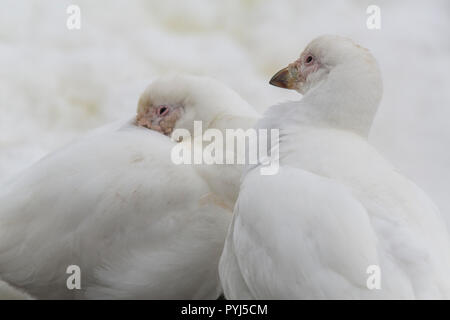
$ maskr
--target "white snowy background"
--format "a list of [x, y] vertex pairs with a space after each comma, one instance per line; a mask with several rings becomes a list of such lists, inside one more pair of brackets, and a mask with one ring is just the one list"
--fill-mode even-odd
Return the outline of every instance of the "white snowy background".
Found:
[[[135, 112], [138, 96], [146, 85], [155, 77], [173, 72], [182, 72], [212, 76], [229, 85], [260, 110], [280, 101], [301, 98], [296, 93], [269, 86], [268, 81], [274, 73], [296, 58], [305, 45], [316, 36], [326, 33], [334, 33], [350, 37], [371, 50], [381, 65], [384, 82], [384, 97], [370, 138], [373, 144], [403, 172], [428, 192], [450, 221], [450, 1], [415, 1], [296, 1], [269, 0], [111, 1], [0, 0], [0, 182], [28, 166], [47, 153], [94, 128], [119, 118], [128, 117]], [[381, 30], [368, 30], [366, 26], [366, 9], [371, 3], [381, 7]], [[67, 8], [71, 3], [81, 7], [81, 30], [66, 29]]]

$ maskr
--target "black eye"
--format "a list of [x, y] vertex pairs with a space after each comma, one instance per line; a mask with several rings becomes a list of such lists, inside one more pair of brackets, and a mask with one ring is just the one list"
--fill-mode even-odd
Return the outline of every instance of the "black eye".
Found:
[[161, 107], [159, 110], [159, 115], [161, 115], [165, 113], [167, 109], [167, 107]]
[[312, 56], [308, 56], [306, 60], [306, 63], [310, 63], [313, 59], [313, 57]]

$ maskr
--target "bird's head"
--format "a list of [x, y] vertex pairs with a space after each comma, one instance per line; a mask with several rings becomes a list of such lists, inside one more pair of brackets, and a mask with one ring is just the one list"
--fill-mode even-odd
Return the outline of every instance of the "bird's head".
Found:
[[325, 81], [330, 73], [337, 70], [342, 73], [352, 73], [358, 68], [362, 66], [367, 69], [372, 73], [379, 76], [379, 70], [376, 61], [368, 50], [355, 43], [350, 39], [334, 35], [325, 35], [317, 38], [310, 42], [301, 54], [299, 58], [275, 74], [270, 80], [270, 84], [283, 88], [296, 90], [305, 95], [310, 89], [315, 87]]
[[183, 116], [185, 112], [185, 106], [186, 102], [183, 96], [173, 94], [175, 90], [168, 90], [171, 88], [164, 79], [158, 79], [149, 86], [146, 89], [141, 95], [139, 100], [136, 121], [137, 125], [142, 126], [161, 133], [165, 135], [170, 135], [175, 128], [178, 122]]
[[253, 114], [252, 108], [235, 92], [217, 81], [207, 77], [203, 77], [187, 75], [173, 75], [158, 78], [148, 86], [139, 99], [136, 121], [137, 125], [145, 127], [159, 132], [170, 137], [175, 129], [181, 128], [188, 130], [191, 136], [194, 137], [194, 121], [202, 121], [202, 129], [206, 129], [214, 127], [218, 118], [231, 115], [244, 116], [247, 114]]
[[356, 132], [364, 136], [368, 135], [382, 95], [382, 85], [381, 74], [377, 62], [368, 50], [360, 46], [349, 39], [338, 36], [326, 35], [317, 38], [310, 42], [297, 60], [275, 74], [270, 81], [272, 85], [288, 89], [293, 89], [303, 94], [303, 105], [308, 106], [307, 111], [312, 118], [327, 125]]

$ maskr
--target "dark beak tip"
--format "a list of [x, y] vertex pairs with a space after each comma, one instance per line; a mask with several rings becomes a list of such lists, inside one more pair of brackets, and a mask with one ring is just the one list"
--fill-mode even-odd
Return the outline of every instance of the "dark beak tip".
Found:
[[288, 87], [288, 83], [289, 73], [286, 67], [276, 73], [270, 80], [269, 83], [270, 84], [274, 86], [287, 89]]
[[276, 86], [276, 81], [274, 77], [272, 77], [269, 82], [270, 85], [272, 85]]
[[275, 78], [272, 78], [269, 82], [269, 84], [277, 87], [286, 88], [286, 87], [285, 83], [282, 82]]

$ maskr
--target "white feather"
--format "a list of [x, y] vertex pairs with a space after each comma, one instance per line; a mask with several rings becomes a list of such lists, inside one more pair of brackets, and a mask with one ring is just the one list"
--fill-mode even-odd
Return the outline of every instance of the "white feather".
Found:
[[[221, 291], [217, 268], [226, 233], [231, 217], [231, 210], [238, 192], [240, 168], [233, 166], [202, 171], [202, 166], [175, 165], [170, 157], [174, 142], [160, 133], [134, 125], [133, 121], [122, 121], [102, 128], [44, 158], [0, 189], [0, 276], [6, 281], [38, 298], [206, 299], [216, 299]], [[182, 99], [188, 112], [197, 120], [208, 122], [227, 111], [230, 117], [222, 123], [223, 127], [246, 123], [247, 127], [253, 126], [255, 119], [243, 119], [234, 110], [248, 111], [247, 115], [256, 115], [248, 105], [233, 91], [210, 79], [185, 76], [174, 76], [158, 80], [150, 86], [154, 99], [167, 103]], [[78, 265], [81, 270], [81, 290], [69, 290], [65, 283], [70, 275], [65, 272], [69, 265]], [[217, 188], [222, 178], [228, 181], [221, 189]]]
[[[445, 223], [438, 210], [424, 192], [395, 170], [367, 141], [367, 135], [381, 95], [381, 84], [376, 64], [367, 52], [348, 40], [336, 37], [322, 37], [312, 42], [309, 46], [329, 64], [329, 70], [300, 101], [271, 107], [258, 127], [280, 128], [280, 172], [272, 176], [261, 176], [257, 167], [249, 167], [242, 184], [232, 223], [221, 259], [219, 270], [226, 297], [233, 299], [295, 299], [450, 298], [450, 242]], [[369, 276], [366, 272], [370, 265], [380, 266], [381, 288], [370, 290], [366, 284]]]

